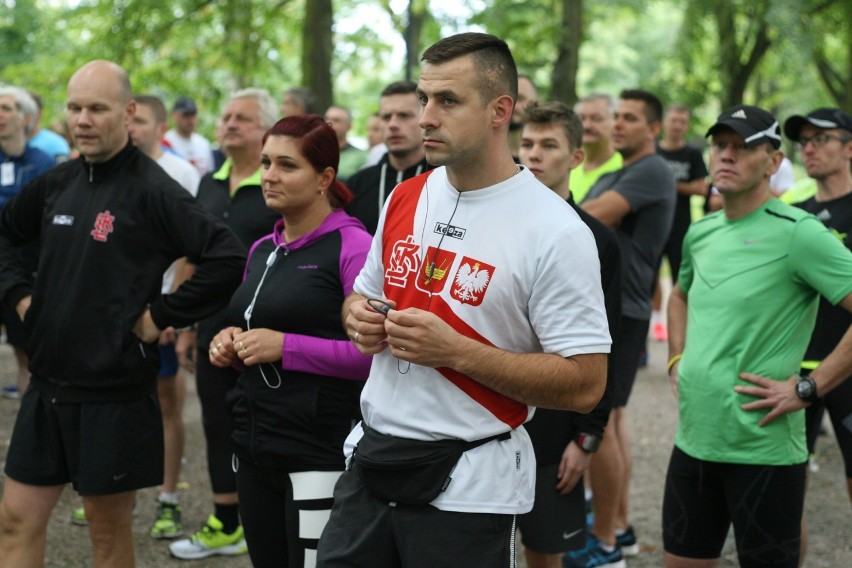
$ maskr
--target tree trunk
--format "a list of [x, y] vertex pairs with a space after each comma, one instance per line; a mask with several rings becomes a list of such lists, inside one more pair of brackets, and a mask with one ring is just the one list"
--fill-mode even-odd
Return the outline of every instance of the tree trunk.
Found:
[[333, 9], [332, 0], [311, 0], [305, 3], [305, 18], [302, 39], [302, 72], [304, 85], [313, 92], [315, 99], [315, 112], [322, 115], [333, 102], [333, 88], [331, 76], [331, 64], [333, 49]]
[[582, 0], [560, 0], [561, 24], [557, 41], [557, 54], [553, 69], [552, 80], [552, 98], [566, 103], [572, 107], [577, 100], [576, 79], [579, 64], [579, 50], [582, 42], [583, 24], [582, 19], [583, 9]]
[[412, 0], [408, 6], [408, 20], [404, 35], [406, 46], [406, 59], [405, 76], [406, 80], [414, 80], [419, 65], [422, 31], [428, 15], [425, 3]]
[[[722, 85], [721, 102], [723, 110], [731, 106], [743, 103], [744, 93], [750, 79], [759, 62], [767, 52], [771, 44], [765, 15], [767, 4], [762, 2], [762, 8], [756, 7], [757, 18], [751, 17], [746, 25], [747, 35], [740, 44], [737, 40], [737, 28], [735, 20], [734, 7], [726, 0], [716, 1], [714, 13], [719, 40], [718, 51], [719, 58], [718, 67]], [[746, 53], [747, 45], [751, 45], [751, 51]]]

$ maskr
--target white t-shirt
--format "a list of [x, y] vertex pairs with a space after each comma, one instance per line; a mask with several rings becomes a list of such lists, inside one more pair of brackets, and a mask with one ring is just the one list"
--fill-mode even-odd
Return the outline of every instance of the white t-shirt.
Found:
[[382, 157], [386, 154], [388, 150], [386, 144], [382, 142], [376, 145], [369, 149], [367, 159], [362, 168], [363, 169], [377, 164], [381, 161]]
[[771, 176], [769, 183], [771, 191], [775, 196], [779, 196], [792, 187], [795, 183], [794, 171], [791, 161], [786, 157], [784, 157], [776, 173]]
[[189, 139], [185, 138], [172, 128], [166, 133], [165, 137], [172, 149], [187, 160], [203, 175], [213, 170], [214, 164], [212, 150], [209, 141], [198, 133], [192, 133]]
[[[522, 353], [553, 353], [566, 357], [579, 354], [609, 352], [610, 342], [600, 280], [600, 269], [592, 233], [566, 202], [543, 185], [526, 169], [498, 185], [460, 194], [450, 185], [444, 167], [432, 171], [421, 191], [410, 179], [392, 193], [383, 209], [367, 262], [354, 285], [355, 292], [373, 298], [395, 299], [399, 308], [416, 307], [433, 311], [460, 333], [505, 350]], [[532, 417], [534, 407], [514, 401], [451, 369], [433, 369], [396, 360], [387, 349], [374, 357], [370, 375], [362, 394], [361, 406], [365, 422], [382, 433], [421, 440], [452, 438], [473, 440], [512, 431], [511, 440], [488, 443], [462, 455], [449, 486], [432, 504], [441, 510], [517, 514], [529, 511], [533, 504], [536, 463], [529, 437], [521, 425]], [[344, 448], [348, 457], [363, 431], [355, 427]]]
[[[196, 169], [187, 161], [173, 154], [164, 151], [157, 163], [174, 179], [194, 197], [197, 196], [200, 179], [200, 175]], [[163, 276], [162, 293], [167, 294], [171, 292], [173, 287], [176, 276], [176, 263], [173, 263], [166, 271]]]

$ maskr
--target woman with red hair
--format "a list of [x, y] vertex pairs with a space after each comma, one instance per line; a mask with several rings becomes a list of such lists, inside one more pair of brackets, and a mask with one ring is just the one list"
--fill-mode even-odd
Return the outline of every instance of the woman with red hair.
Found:
[[360, 222], [340, 210], [351, 198], [351, 193], [336, 177], [339, 149], [334, 131], [320, 116], [302, 115], [281, 119], [265, 134], [262, 155], [262, 189], [267, 206], [281, 215], [271, 234], [257, 241], [250, 250], [243, 282], [231, 299], [229, 310], [231, 326], [221, 330], [209, 345], [210, 362], [218, 367], [239, 366], [244, 370], [228, 399], [235, 424], [233, 435], [240, 514], [252, 563], [256, 566], [313, 566], [316, 546], [332, 505], [332, 491], [338, 476], [344, 470], [343, 443], [353, 424], [360, 419], [359, 396], [372, 359], [361, 355], [348, 339], [341, 324], [340, 309], [365, 261], [371, 239]]

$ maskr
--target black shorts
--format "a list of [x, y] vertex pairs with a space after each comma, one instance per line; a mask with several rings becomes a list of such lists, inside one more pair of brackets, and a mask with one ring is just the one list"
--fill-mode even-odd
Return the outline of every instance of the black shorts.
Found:
[[30, 485], [45, 486], [70, 483], [79, 494], [86, 496], [109, 495], [162, 484], [163, 475], [163, 440], [162, 419], [156, 395], [152, 394], [143, 399], [117, 403], [53, 403], [32, 385], [23, 396], [7, 454], [5, 473], [14, 480]]
[[159, 378], [169, 378], [173, 377], [177, 374], [179, 367], [178, 359], [176, 353], [174, 343], [169, 343], [165, 345], [159, 345], [160, 367], [158, 375]]
[[542, 554], [555, 554], [580, 549], [585, 545], [586, 536], [585, 532], [586, 524], [584, 489], [582, 479], [578, 482], [569, 494], [562, 496], [556, 490], [559, 464], [538, 466], [536, 474], [535, 502], [532, 511], [517, 517], [517, 526], [521, 533], [521, 538], [525, 547]]
[[801, 542], [801, 522], [804, 504], [805, 463], [789, 466], [762, 466], [711, 462], [695, 459], [675, 447], [672, 454], [667, 473], [663, 507], [663, 539], [666, 552], [687, 558], [712, 559], [720, 557], [730, 526], [733, 522], [739, 564], [743, 567], [797, 568]]
[[334, 489], [334, 503], [330, 518], [320, 539], [316, 568], [339, 568], [357, 566], [369, 566], [373, 568], [454, 568], [460, 566], [503, 568], [513, 566], [515, 515], [442, 511], [430, 505], [420, 506], [392, 506], [373, 497], [362, 484], [359, 465], [353, 464], [352, 469], [342, 474]]
[[649, 320], [639, 320], [622, 315], [620, 322], [618, 340], [613, 344], [609, 358], [609, 364], [614, 368], [609, 375], [613, 381], [608, 392], [613, 408], [626, 407], [636, 377], [642, 352], [646, 349]]

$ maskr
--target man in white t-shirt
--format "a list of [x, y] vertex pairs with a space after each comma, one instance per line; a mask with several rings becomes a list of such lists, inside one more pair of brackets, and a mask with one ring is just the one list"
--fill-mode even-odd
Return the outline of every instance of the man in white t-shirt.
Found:
[[[158, 379], [158, 393], [163, 417], [165, 458], [163, 484], [158, 500], [157, 515], [150, 531], [152, 538], [175, 538], [182, 535], [181, 513], [176, 490], [180, 469], [185, 435], [182, 414], [185, 391], [184, 378], [180, 370], [175, 352], [175, 332], [172, 327], [161, 332], [160, 343], [161, 367]], [[161, 142], [167, 127], [166, 110], [161, 100], [155, 96], [139, 95], [134, 97], [137, 110], [128, 127], [132, 142], [144, 153], [155, 160], [164, 170], [193, 196], [197, 195], [200, 178], [198, 171], [186, 160], [172, 153], [164, 151]], [[163, 293], [170, 293], [189, 276], [189, 268], [183, 258], [172, 264], [164, 275], [162, 289]]]
[[175, 127], [165, 133], [165, 140], [172, 149], [187, 160], [203, 175], [213, 170], [213, 156], [210, 142], [201, 135], [195, 132], [197, 126], [198, 110], [194, 101], [187, 97], [179, 97], [174, 104], [172, 115]]
[[[317, 567], [365, 565], [419, 567], [447, 565], [470, 566], [505, 566], [513, 560], [514, 516], [532, 509], [536, 464], [531, 442], [522, 424], [531, 418], [536, 405], [590, 412], [603, 394], [610, 341], [601, 288], [599, 264], [592, 234], [569, 205], [512, 160], [507, 131], [517, 95], [517, 70], [506, 42], [488, 34], [466, 33], [445, 38], [425, 51], [417, 93], [422, 107], [420, 126], [427, 160], [440, 168], [402, 182], [387, 200], [368, 259], [343, 307], [347, 333], [363, 354], [374, 355], [370, 376], [361, 397], [363, 422], [354, 428], [345, 446], [349, 468], [336, 484], [333, 511], [319, 544]], [[467, 450], [447, 460], [453, 471], [426, 478], [437, 488], [415, 497], [395, 491], [411, 487], [410, 477], [391, 487], [371, 485], [365, 459], [376, 450], [375, 440], [387, 442], [392, 463], [413, 443], [433, 448], [464, 440]], [[375, 299], [383, 299], [391, 309], [384, 315]], [[382, 497], [383, 488], [395, 495]]]

